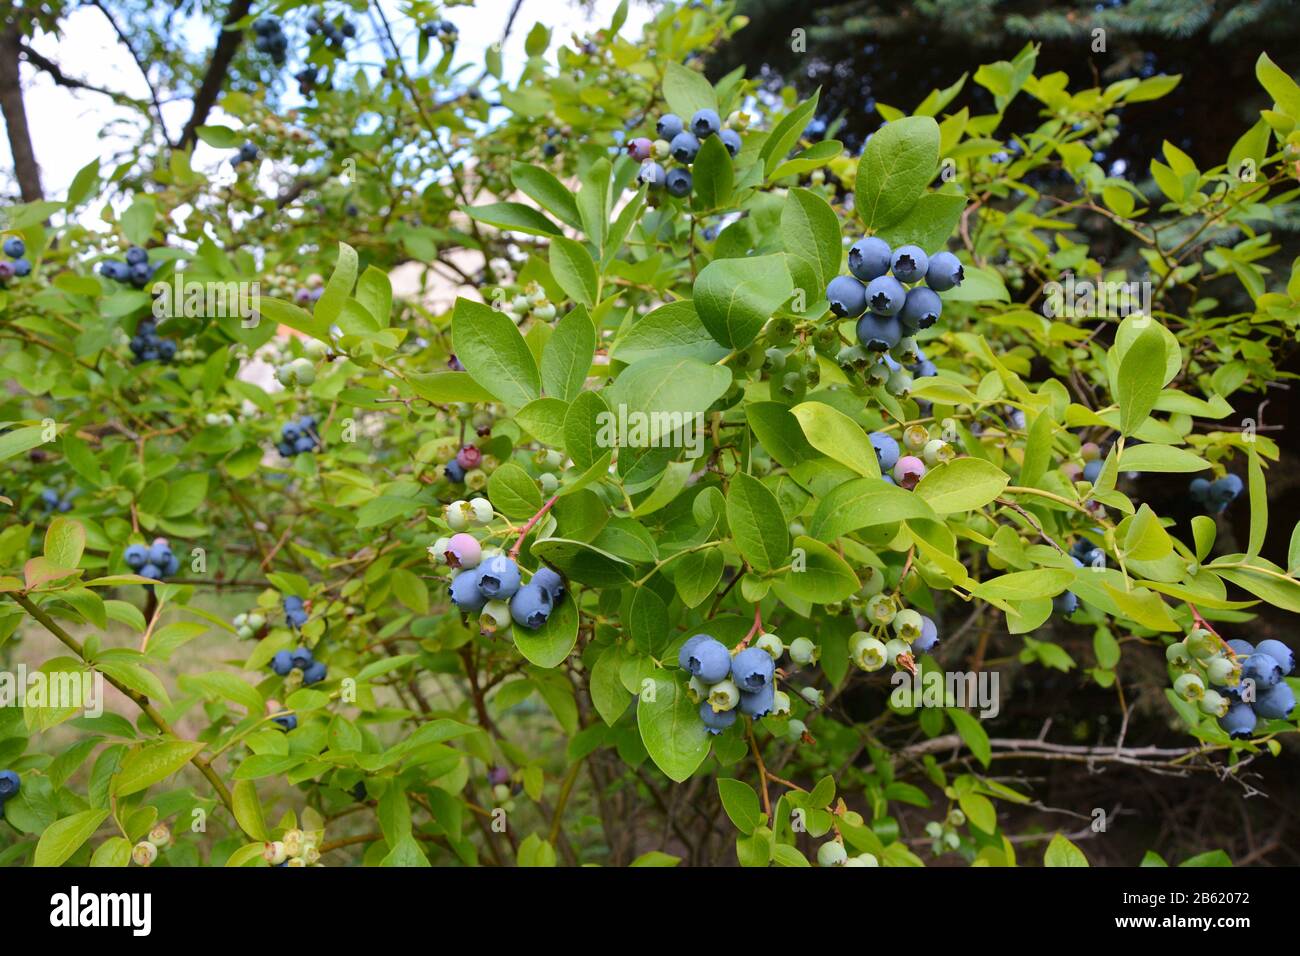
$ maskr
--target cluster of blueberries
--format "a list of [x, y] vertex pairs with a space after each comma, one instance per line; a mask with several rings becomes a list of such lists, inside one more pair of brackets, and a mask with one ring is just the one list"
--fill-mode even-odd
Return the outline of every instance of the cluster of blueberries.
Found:
[[827, 286], [826, 295], [832, 312], [842, 318], [858, 318], [857, 336], [862, 346], [872, 351], [885, 352], [895, 348], [902, 339], [934, 324], [941, 316], [942, 302], [937, 293], [959, 286], [964, 278], [963, 266], [953, 253], [941, 251], [929, 256], [917, 245], [904, 245], [895, 250], [879, 237], [865, 237], [853, 244], [848, 253], [848, 264], [851, 275], [835, 277]]
[[317, 421], [314, 416], [305, 415], [300, 418], [285, 424], [282, 428], [281, 439], [275, 447], [284, 458], [291, 458], [299, 454], [311, 452], [319, 448], [321, 443], [317, 428]]
[[340, 48], [344, 45], [345, 40], [356, 37], [356, 26], [345, 17], [339, 25], [335, 25], [319, 14], [315, 14], [307, 25], [306, 30], [309, 35], [323, 37], [325, 43], [329, 46]]
[[179, 559], [174, 555], [166, 538], [157, 537], [151, 545], [136, 544], [128, 545], [123, 554], [123, 558], [128, 567], [143, 577], [161, 581], [176, 574], [180, 565]]
[[134, 364], [152, 361], [170, 363], [177, 353], [177, 343], [173, 340], [160, 337], [156, 333], [156, 324], [150, 317], [139, 321], [135, 334], [130, 340], [129, 346], [134, 358]]
[[311, 685], [325, 680], [327, 675], [327, 667], [324, 662], [315, 660], [312, 651], [304, 646], [300, 646], [292, 651], [280, 650], [272, 657], [271, 668], [277, 676], [288, 676], [293, 669], [302, 671], [302, 681], [304, 685]]
[[22, 239], [15, 237], [10, 237], [3, 242], [3, 252], [11, 261], [0, 260], [0, 288], [9, 279], [15, 277], [25, 277], [31, 273], [31, 263], [25, 256], [26, 248]]
[[515, 560], [502, 553], [484, 555], [478, 542], [472, 535], [460, 533], [434, 545], [448, 565], [459, 570], [451, 580], [450, 599], [464, 613], [480, 613], [498, 627], [512, 619], [519, 626], [532, 630], [541, 628], [564, 597], [565, 585], [562, 576], [546, 565], [539, 567], [526, 584], [522, 583], [520, 568]]
[[[1254, 730], [1259, 718], [1270, 719], [1289, 719], [1297, 702], [1293, 690], [1283, 678], [1294, 670], [1295, 660], [1292, 650], [1280, 641], [1268, 639], [1253, 645], [1243, 640], [1233, 640], [1226, 642], [1241, 662], [1241, 680], [1234, 686], [1221, 685], [1213, 688], [1229, 700], [1227, 711], [1219, 717], [1220, 726], [1234, 738], [1248, 737]], [[1253, 681], [1254, 700], [1246, 700], [1243, 690], [1246, 681]]]
[[436, 39], [445, 46], [453, 46], [458, 38], [458, 29], [454, 23], [448, 20], [441, 19], [420, 25], [420, 31], [426, 38], [431, 40]]
[[290, 594], [283, 599], [282, 606], [288, 624], [294, 628], [300, 628], [308, 621], [308, 614], [305, 608], [302, 598]]
[[929, 468], [952, 460], [957, 455], [951, 444], [941, 438], [932, 438], [928, 428], [917, 423], [904, 430], [902, 444], [886, 432], [871, 432], [868, 437], [879, 462], [882, 479], [911, 491], [925, 475]]
[[18, 794], [21, 788], [21, 781], [18, 773], [10, 769], [0, 771], [0, 817], [3, 817], [5, 801]]
[[287, 56], [288, 39], [278, 19], [273, 17], [263, 17], [254, 22], [253, 27], [255, 35], [254, 48], [260, 52], [269, 54], [276, 66], [283, 66]]
[[[625, 146], [629, 156], [641, 164], [637, 179], [638, 184], [648, 186], [651, 190], [666, 189], [673, 197], [682, 198], [690, 194], [693, 186], [692, 174], [686, 167], [693, 163], [705, 139], [716, 134], [731, 156], [735, 157], [743, 146], [740, 134], [735, 127], [744, 124], [740, 113], [732, 114], [725, 125], [715, 109], [701, 109], [692, 116], [688, 127], [677, 114], [669, 113], [659, 118], [656, 125], [657, 141], [642, 136], [632, 140]], [[659, 161], [670, 157], [681, 165], [667, 171]]]
[[734, 656], [723, 643], [708, 634], [697, 634], [683, 643], [678, 656], [679, 665], [692, 676], [688, 690], [699, 701], [699, 715], [709, 734], [718, 735], [735, 723], [738, 712], [752, 718], [758, 718], [773, 712], [777, 708], [775, 681], [775, 658], [768, 648], [756, 645], [739, 650]]
[[1236, 474], [1229, 473], [1212, 481], [1202, 478], [1195, 478], [1190, 482], [1189, 491], [1192, 498], [1210, 514], [1221, 513], [1240, 495], [1244, 487], [1242, 479]]
[[53, 488], [46, 488], [41, 493], [40, 498], [43, 510], [47, 512], [57, 511], [66, 513], [73, 508], [73, 499], [79, 493], [79, 489], [73, 489], [63, 495]]
[[132, 246], [127, 250], [124, 260], [107, 260], [100, 264], [100, 273], [105, 277], [123, 284], [128, 283], [137, 288], [144, 288], [152, 278], [156, 270], [156, 266], [149, 264], [146, 250], [138, 246]]
[[231, 165], [239, 165], [243, 163], [250, 163], [256, 161], [259, 155], [259, 149], [251, 142], [246, 142], [238, 148], [235, 156], [231, 160]]

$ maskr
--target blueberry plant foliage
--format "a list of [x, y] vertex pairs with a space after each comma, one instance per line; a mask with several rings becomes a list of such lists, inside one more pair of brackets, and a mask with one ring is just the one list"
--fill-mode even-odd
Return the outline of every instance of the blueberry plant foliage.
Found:
[[[1027, 49], [902, 109], [881, 105], [883, 123], [858, 157], [806, 132], [818, 105], [734, 72], [710, 83], [701, 55], [745, 24], [724, 5], [665, 6], [636, 38], [621, 9], [605, 30], [566, 39], [533, 25], [522, 64], [457, 65], [455, 10], [420, 2], [362, 17], [284, 1], [228, 24], [242, 42], [212, 119], [192, 134], [223, 156], [205, 167], [141, 105], [140, 142], [116, 167], [87, 164], [62, 198], [9, 207], [0, 306], [0, 638], [8, 672], [24, 661], [52, 688], [99, 674], [110, 687], [102, 716], [40, 697], [0, 710], [1, 860], [45, 865], [571, 864], [918, 865], [943, 854], [986, 865], [1087, 863], [1082, 851], [1058, 834], [1042, 857], [1008, 839], [1007, 812], [1038, 797], [992, 771], [1004, 756], [1124, 757], [1120, 773], [1214, 768], [1228, 788], [1241, 761], [1278, 758], [1294, 704], [1290, 650], [1240, 641], [1262, 604], [1300, 613], [1300, 537], [1281, 564], [1263, 556], [1273, 439], [1238, 421], [1228, 399], [1263, 391], [1300, 321], [1300, 269], [1269, 270], [1271, 219], [1296, 193], [1300, 86], [1263, 56], [1256, 73], [1273, 102], [1218, 165], [1204, 170], [1169, 143], [1138, 185], [1094, 163], [1094, 146], [1127, 107], [1161, 98], [1179, 79], [1165, 75], [1075, 90]], [[945, 677], [997, 652], [1028, 672], [1056, 671], [1129, 699], [1143, 693], [1185, 734], [1185, 750], [1150, 752], [1130, 735], [1097, 750], [996, 737]], [[1121, 317], [1093, 307], [1043, 309], [1054, 285], [1127, 283], [1137, 271], [1149, 295]], [[1183, 473], [1204, 510], [1181, 531], [1138, 494], [1140, 473]], [[1137, 249], [1124, 269], [1101, 261], [1078, 230], [1085, 215]], [[262, 292], [253, 320], [202, 292], [255, 281]], [[1248, 541], [1216, 545], [1225, 509], [1249, 509]], [[1019, 97], [1039, 107], [1036, 128], [1006, 129], [1003, 113]], [[907, 839], [897, 820], [901, 811], [925, 813], [927, 838]], [[359, 44], [383, 55], [382, 69], [348, 62]], [[392, 270], [416, 276], [416, 291], [395, 294]], [[278, 384], [247, 373], [255, 358], [273, 365]], [[996, 112], [978, 112], [971, 84], [991, 93]], [[1073, 186], [1068, 197], [1041, 186], [1045, 172]], [[307, 102], [283, 108], [286, 77]]]

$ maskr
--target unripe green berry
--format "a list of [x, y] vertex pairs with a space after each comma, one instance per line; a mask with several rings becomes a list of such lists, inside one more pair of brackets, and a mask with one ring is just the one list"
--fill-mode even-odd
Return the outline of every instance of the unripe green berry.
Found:
[[863, 631], [859, 631], [854, 634], [850, 641], [850, 657], [854, 664], [861, 669], [868, 672], [874, 672], [884, 667], [887, 661], [887, 655], [886, 646], [878, 639]]
[[484, 606], [479, 617], [480, 633], [490, 635], [502, 630], [509, 628], [512, 620], [509, 605], [506, 601], [498, 600], [490, 600]]
[[764, 650], [775, 660], [779, 660], [785, 650], [783, 642], [777, 635], [769, 633], [763, 633], [755, 642], [755, 646]]
[[559, 487], [559, 480], [556, 475], [550, 472], [544, 472], [539, 479], [539, 484], [541, 489], [544, 494], [549, 495], [553, 494]]
[[1166, 659], [1169, 665], [1177, 669], [1183, 670], [1191, 666], [1191, 657], [1186, 644], [1182, 642], [1177, 642], [1170, 645], [1166, 648]]
[[1241, 674], [1241, 662], [1224, 656], [1220, 656], [1211, 659], [1205, 663], [1206, 673], [1211, 684], [1222, 686], [1235, 686], [1240, 682]]
[[924, 462], [931, 467], [950, 461], [956, 456], [951, 445], [941, 439], [933, 439], [924, 446], [921, 456]]
[[1215, 655], [1221, 649], [1221, 645], [1211, 632], [1203, 628], [1193, 628], [1184, 641], [1190, 654], [1198, 660], [1205, 660]]
[[820, 656], [820, 648], [806, 637], [798, 637], [789, 646], [789, 650], [792, 661], [801, 665], [806, 665], [816, 663]]
[[708, 702], [715, 713], [729, 711], [735, 708], [739, 701], [740, 692], [735, 683], [729, 679], [725, 679], [709, 687]]
[[1194, 673], [1189, 672], [1181, 675], [1174, 681], [1174, 691], [1185, 700], [1199, 700], [1205, 695], [1206, 689], [1200, 676]]
[[480, 491], [486, 488], [488, 477], [486, 472], [481, 468], [475, 468], [465, 472], [464, 479], [464, 483], [468, 489], [475, 491]]
[[874, 595], [866, 604], [866, 616], [874, 624], [886, 626], [892, 622], [897, 612], [895, 603], [892, 595], [882, 593]]
[[888, 663], [894, 666], [898, 666], [898, 659], [901, 655], [910, 654], [911, 649], [908, 643], [899, 638], [895, 638], [888, 641], [885, 645], [885, 652]]
[[860, 597], [870, 598], [881, 593], [885, 586], [885, 577], [883, 572], [873, 566], [867, 565], [860, 574], [862, 585], [858, 593]]
[[912, 609], [905, 609], [898, 612], [892, 622], [893, 629], [899, 638], [910, 643], [920, 637], [923, 624], [923, 620], [920, 614]]
[[1229, 698], [1212, 689], [1207, 689], [1197, 703], [1201, 712], [1218, 718], [1226, 715], [1230, 706]]
[[923, 425], [916, 424], [908, 427], [903, 434], [903, 444], [911, 451], [916, 452], [922, 450], [930, 440], [929, 430]]
[[692, 703], [697, 705], [707, 699], [709, 692], [709, 687], [697, 676], [692, 676], [688, 683], [687, 694]]
[[824, 692], [817, 688], [811, 687], [805, 687], [800, 690], [800, 694], [806, 702], [815, 707], [820, 707], [824, 706], [825, 700]]
[[791, 701], [789, 696], [786, 692], [778, 690], [774, 692], [772, 715], [788, 715], [791, 711]]
[[787, 735], [790, 740], [798, 742], [806, 731], [806, 726], [803, 721], [793, 718], [788, 721], [787, 728]]
[[850, 858], [842, 865], [850, 867], [879, 867], [878, 859], [872, 853], [864, 853]]
[[844, 865], [848, 857], [846, 850], [840, 842], [830, 841], [820, 846], [817, 853], [817, 858], [819, 865], [827, 867]]

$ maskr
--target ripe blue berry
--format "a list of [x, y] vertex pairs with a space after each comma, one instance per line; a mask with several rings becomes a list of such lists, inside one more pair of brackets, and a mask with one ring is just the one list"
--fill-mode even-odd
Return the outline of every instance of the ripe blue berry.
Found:
[[1220, 727], [1227, 732], [1234, 738], [1242, 738], [1249, 737], [1253, 732], [1257, 722], [1256, 714], [1250, 705], [1242, 702], [1236, 702], [1231, 704], [1226, 715], [1219, 719]]
[[12, 259], [17, 259], [21, 257], [25, 254], [25, 244], [21, 238], [15, 237], [10, 237], [4, 241], [3, 249], [4, 253]]
[[868, 435], [871, 444], [876, 453], [882, 474], [891, 471], [897, 462], [900, 454], [900, 448], [896, 439], [884, 432], [873, 432]]
[[741, 149], [743, 144], [740, 135], [734, 129], [724, 129], [718, 134], [721, 141], [731, 156], [735, 157]]
[[656, 131], [659, 138], [670, 141], [684, 130], [683, 121], [675, 114], [670, 113], [661, 116], [656, 125]]
[[866, 308], [866, 289], [861, 282], [850, 276], [836, 276], [827, 286], [826, 295], [831, 311], [842, 318], [854, 318], [863, 314]]
[[923, 286], [917, 286], [906, 293], [904, 305], [899, 315], [901, 322], [909, 335], [914, 334], [916, 330], [930, 327], [938, 320], [942, 311], [942, 302], [937, 293], [931, 289]]
[[30, 274], [31, 270], [31, 263], [25, 258], [16, 258], [12, 264], [13, 274], [18, 277], [24, 277]]
[[1240, 639], [1227, 640], [1227, 645], [1240, 657], [1248, 656], [1255, 652], [1255, 646], [1248, 642]]
[[638, 185], [648, 186], [652, 190], [660, 189], [665, 185], [666, 173], [663, 167], [658, 162], [647, 162], [641, 164], [637, 178]]
[[751, 692], [742, 691], [737, 709], [743, 714], [752, 718], [762, 717], [774, 710], [775, 700], [775, 689], [773, 684], [768, 683], [763, 689]]
[[748, 647], [738, 653], [731, 661], [731, 674], [736, 684], [742, 691], [755, 692], [772, 685], [774, 676], [774, 661], [770, 654], [760, 648]]
[[465, 613], [478, 613], [486, 603], [487, 599], [480, 591], [478, 586], [479, 568], [460, 571], [451, 581], [449, 591], [451, 601], [459, 610]]
[[563, 579], [559, 573], [547, 566], [543, 565], [533, 575], [530, 584], [543, 588], [549, 593], [552, 604], [559, 604], [565, 592], [565, 587]]
[[125, 257], [127, 263], [132, 266], [143, 264], [147, 261], [147, 254], [146, 250], [138, 246], [132, 246], [127, 251]]
[[683, 169], [675, 168], [666, 174], [665, 186], [670, 195], [678, 198], [682, 198], [690, 194], [693, 184], [691, 172]]
[[1210, 495], [1211, 499], [1225, 504], [1230, 502], [1240, 495], [1243, 489], [1243, 483], [1241, 477], [1230, 473], [1212, 482], [1210, 488]]
[[734, 724], [737, 718], [736, 708], [715, 712], [708, 701], [702, 701], [699, 707], [699, 715], [708, 732], [713, 735], [719, 734]]
[[447, 479], [453, 483], [459, 484], [464, 482], [465, 474], [465, 469], [461, 466], [459, 462], [453, 459], [444, 466], [444, 474]]
[[1288, 646], [1275, 639], [1266, 639], [1258, 644], [1254, 650], [1258, 653], [1267, 655], [1275, 659], [1280, 665], [1283, 675], [1288, 675], [1293, 671], [1295, 662], [1294, 654]]
[[1053, 608], [1057, 613], [1068, 616], [1074, 613], [1078, 607], [1078, 598], [1072, 591], [1065, 591], [1053, 598]]
[[891, 266], [894, 277], [900, 281], [908, 283], [917, 282], [924, 278], [928, 270], [929, 262], [927, 255], [920, 247], [913, 245], [905, 245], [894, 251]]
[[1295, 707], [1296, 701], [1294, 693], [1289, 685], [1285, 682], [1281, 682], [1258, 695], [1254, 706], [1255, 712], [1260, 717], [1268, 719], [1288, 719]]
[[877, 237], [866, 237], [859, 240], [850, 247], [847, 259], [850, 272], [865, 283], [888, 274], [893, 252], [887, 242]]
[[901, 323], [895, 318], [878, 315], [873, 312], [862, 316], [857, 322], [856, 333], [859, 341], [863, 347], [875, 352], [885, 352], [897, 346], [903, 337], [903, 329]]
[[670, 151], [673, 158], [682, 164], [689, 164], [693, 162], [700, 148], [700, 143], [698, 138], [690, 132], [681, 132], [670, 141]]
[[303, 679], [303, 685], [309, 685], [314, 684], [325, 680], [327, 673], [327, 666], [322, 662], [316, 661], [304, 670]]
[[550, 593], [534, 580], [516, 591], [510, 601], [510, 615], [516, 623], [531, 630], [536, 630], [543, 626], [549, 618], [553, 605]]
[[304, 646], [299, 646], [289, 653], [292, 667], [297, 668], [304, 671], [314, 663], [314, 658], [310, 649]]
[[148, 549], [144, 546], [140, 544], [134, 544], [127, 547], [124, 552], [124, 559], [126, 564], [133, 570], [138, 571], [148, 563], [149, 559]]
[[1192, 479], [1189, 485], [1189, 493], [1196, 501], [1202, 504], [1208, 503], [1211, 485], [1210, 481], [1202, 477]]
[[272, 722], [284, 729], [286, 731], [290, 731], [296, 729], [298, 723], [296, 714], [285, 714], [272, 717]]
[[146, 563], [139, 571], [139, 575], [155, 580], [162, 580], [162, 569], [151, 563]]
[[912, 641], [912, 648], [914, 652], [930, 652], [939, 642], [937, 631], [937, 625], [929, 616], [922, 616], [921, 636]]
[[21, 788], [21, 781], [19, 775], [13, 770], [0, 771], [0, 802], [17, 794]]
[[867, 304], [873, 313], [882, 316], [895, 316], [902, 310], [906, 297], [906, 290], [898, 279], [890, 276], [882, 276], [870, 281], [866, 289]]
[[1086, 463], [1083, 469], [1083, 476], [1084, 480], [1094, 483], [1098, 480], [1104, 463], [1099, 458]]
[[[731, 657], [726, 647], [720, 642], [708, 635], [698, 635], [686, 643], [679, 654], [679, 664], [691, 674], [707, 684], [716, 683], [726, 678], [731, 670]], [[768, 657], [769, 665], [772, 660]]]
[[711, 109], [701, 109], [692, 116], [691, 123], [691, 130], [698, 139], [703, 140], [709, 136], [717, 134], [721, 128], [721, 120], [718, 113]]
[[1276, 659], [1266, 654], [1262, 653], [1257, 649], [1255, 653], [1246, 658], [1243, 664], [1243, 679], [1252, 679], [1259, 692], [1272, 687], [1282, 680], [1283, 673], [1282, 668]]
[[293, 669], [292, 653], [287, 650], [279, 650], [273, 657], [271, 661], [271, 668], [276, 675], [285, 676]]
[[964, 279], [964, 271], [962, 265], [955, 255], [946, 251], [940, 251], [930, 258], [925, 277], [927, 285], [936, 292], [946, 291], [961, 284]]
[[490, 599], [507, 600], [520, 588], [520, 573], [517, 563], [506, 555], [499, 554], [487, 559], [479, 568], [478, 587], [482, 594]]

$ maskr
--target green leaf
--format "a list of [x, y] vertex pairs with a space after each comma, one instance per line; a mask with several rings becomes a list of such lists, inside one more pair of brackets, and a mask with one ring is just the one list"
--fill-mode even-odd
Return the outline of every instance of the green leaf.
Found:
[[108, 809], [91, 809], [60, 819], [49, 825], [41, 835], [34, 852], [33, 863], [39, 867], [58, 867], [69, 859], [94, 833], [109, 814]]
[[547, 237], [562, 237], [562, 230], [542, 213], [524, 204], [512, 202], [502, 202], [474, 207], [467, 207], [463, 210], [474, 219], [503, 230]]
[[1143, 328], [1121, 359], [1116, 380], [1116, 397], [1120, 410], [1120, 430], [1127, 437], [1145, 422], [1154, 406], [1165, 381], [1164, 377], [1166, 354], [1166, 346], [1160, 329], [1152, 323]]
[[693, 114], [702, 109], [718, 109], [717, 95], [712, 86], [702, 73], [688, 68], [677, 62], [671, 60], [667, 63], [663, 83], [663, 95], [671, 112], [675, 113], [688, 124]]
[[0, 434], [0, 461], [28, 451], [44, 442], [45, 430], [43, 426], [38, 425], [20, 428]]
[[709, 136], [703, 143], [692, 165], [692, 204], [697, 212], [706, 212], [724, 207], [731, 198], [734, 182], [734, 162], [729, 152], [718, 136]]
[[1044, 865], [1050, 867], [1085, 867], [1089, 866], [1087, 859], [1081, 850], [1058, 832], [1050, 842], [1045, 852], [1044, 859]]
[[[945, 711], [963, 741], [983, 766], [987, 767], [991, 759], [991, 747], [989, 739], [978, 719], [966, 711], [950, 706]], [[980, 826], [986, 832], [993, 833], [994, 826]]]
[[576, 202], [572, 194], [553, 174], [539, 166], [516, 162], [511, 165], [512, 182], [516, 187], [565, 224], [577, 229], [582, 227]]
[[1009, 476], [992, 463], [980, 458], [967, 457], [940, 464], [928, 472], [914, 488], [913, 493], [924, 500], [936, 513], [943, 515], [980, 508], [994, 500], [1009, 483]]
[[915, 519], [938, 520], [935, 512], [920, 496], [878, 478], [860, 478], [838, 485], [819, 503], [809, 527], [810, 535], [826, 542], [859, 529]]
[[112, 791], [115, 796], [120, 797], [143, 790], [177, 772], [204, 748], [204, 744], [186, 740], [165, 739], [160, 741], [143, 745], [133, 751], [124, 758], [113, 780]]
[[543, 349], [540, 370], [542, 385], [546, 394], [570, 402], [582, 391], [590, 368], [597, 341], [596, 330], [586, 309], [574, 308], [560, 319]]
[[543, 397], [530, 402], [515, 413], [515, 422], [525, 431], [546, 445], [559, 448], [563, 446], [565, 440], [564, 425], [569, 408], [568, 404], [559, 398]]
[[720, 777], [717, 781], [720, 798], [725, 812], [734, 825], [744, 834], [751, 835], [762, 821], [759, 798], [753, 788], [745, 782], [730, 778]]
[[254, 783], [250, 780], [241, 780], [236, 782], [232, 790], [232, 804], [236, 821], [244, 832], [254, 840], [265, 841], [269, 839], [262, 806], [258, 797]]
[[726, 348], [718, 344], [699, 318], [692, 300], [678, 300], [661, 306], [640, 318], [618, 339], [613, 348], [613, 358], [630, 364], [646, 358], [665, 358], [688, 357], [712, 364], [727, 353]]
[[1118, 471], [1127, 471], [1174, 473], [1184, 473], [1200, 471], [1212, 467], [1206, 460], [1186, 449], [1153, 443], [1142, 443], [1126, 446], [1118, 461]]
[[350, 245], [339, 241], [338, 258], [334, 269], [321, 296], [314, 306], [313, 317], [319, 323], [327, 327], [335, 322], [343, 311], [356, 282], [359, 265], [357, 253]]
[[859, 589], [860, 583], [849, 564], [825, 544], [811, 537], [800, 535], [794, 541], [794, 565], [778, 584], [779, 591], [787, 591], [803, 601], [815, 604], [828, 604], [845, 600]]
[[771, 178], [800, 138], [815, 113], [819, 100], [820, 88], [807, 100], [800, 103], [776, 124], [760, 148], [760, 158], [763, 162], [764, 176]]
[[751, 343], [773, 312], [787, 300], [793, 291], [793, 283], [783, 253], [749, 258], [718, 259], [705, 266], [695, 281], [693, 295], [695, 309], [703, 325], [718, 342], [732, 349], [742, 349]]
[[611, 553], [584, 542], [560, 538], [547, 538], [533, 543], [531, 549], [534, 555], [552, 565], [573, 580], [595, 587], [621, 587], [634, 578], [635, 574], [633, 565]]
[[805, 189], [795, 188], [790, 190], [781, 214], [781, 232], [788, 265], [795, 287], [803, 289], [810, 304], [824, 298], [827, 284], [839, 274], [842, 252], [840, 221], [831, 206], [817, 194]]
[[913, 116], [896, 120], [881, 127], [870, 138], [859, 162], [855, 187], [855, 208], [862, 221], [871, 229], [879, 229], [898, 221], [908, 214], [937, 171], [940, 137], [938, 125], [931, 116]]
[[454, 351], [466, 370], [480, 386], [508, 405], [521, 406], [538, 397], [541, 387], [540, 375], [534, 358], [518, 329], [509, 318], [485, 305], [462, 298], [457, 298], [452, 317], [452, 338]]
[[824, 454], [868, 478], [880, 478], [879, 461], [865, 431], [849, 417], [831, 406], [819, 401], [809, 401], [794, 407], [791, 411], [800, 424], [809, 443]]
[[1282, 111], [1294, 120], [1300, 121], [1300, 85], [1285, 71], [1274, 63], [1266, 53], [1261, 53], [1256, 63], [1255, 71], [1258, 80]]
[[789, 534], [785, 517], [775, 496], [761, 481], [745, 473], [737, 473], [731, 480], [726, 499], [727, 521], [741, 554], [752, 567], [761, 572], [771, 571], [785, 564], [790, 554]]
[[[912, 243], [924, 249], [937, 251], [943, 248], [956, 229], [967, 204], [966, 196], [949, 193], [927, 193], [919, 197], [908, 212], [897, 222], [879, 229], [875, 234], [892, 246]], [[1001, 294], [987, 295], [981, 293], [979, 280], [971, 284], [970, 266], [966, 264], [967, 275], [961, 286], [949, 291], [942, 296], [944, 300], [964, 298], [969, 295], [972, 302], [990, 298], [1009, 301], [1009, 294], [1002, 288]], [[990, 275], [999, 287], [1003, 284], [994, 270], [977, 270]]]
[[53, 519], [46, 533], [44, 544], [44, 555], [55, 567], [73, 569], [78, 567], [85, 547], [86, 539], [86, 529], [76, 520], [60, 516]]
[[672, 636], [667, 606], [655, 591], [645, 586], [635, 589], [629, 606], [625, 627], [637, 648], [643, 653], [656, 658], [661, 657]]
[[1246, 560], [1250, 561], [1257, 556], [1263, 546], [1268, 524], [1268, 496], [1260, 457], [1255, 445], [1249, 447], [1248, 464], [1248, 484], [1250, 508], [1249, 542], [1247, 549]]
[[556, 281], [570, 298], [581, 305], [591, 308], [595, 305], [598, 294], [598, 276], [594, 261], [585, 246], [577, 241], [557, 236], [550, 243], [549, 264]]
[[646, 751], [659, 769], [675, 782], [680, 783], [690, 777], [709, 753], [710, 738], [678, 675], [657, 667], [647, 680], [654, 683], [649, 693], [641, 692], [637, 707], [637, 725]]
[[539, 510], [543, 502], [537, 483], [521, 466], [513, 462], [506, 462], [493, 471], [488, 481], [488, 497], [495, 509], [512, 520], [523, 521], [529, 518]]

